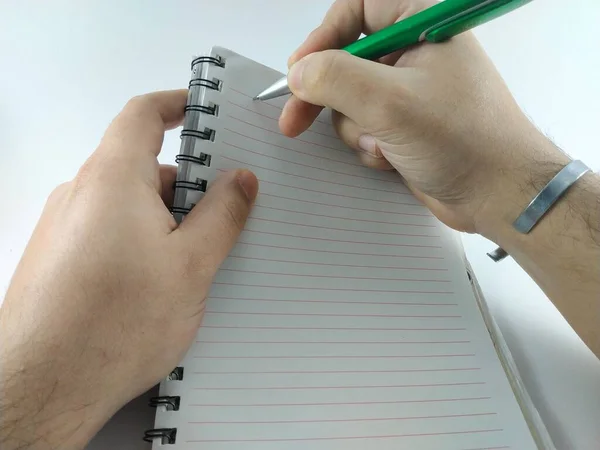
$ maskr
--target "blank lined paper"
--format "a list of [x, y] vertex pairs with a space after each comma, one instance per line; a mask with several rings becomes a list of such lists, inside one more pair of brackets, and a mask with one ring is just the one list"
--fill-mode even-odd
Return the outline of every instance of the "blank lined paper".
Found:
[[213, 68], [210, 75], [222, 80], [221, 92], [207, 91], [205, 100], [219, 105], [219, 116], [206, 118], [206, 124], [216, 130], [214, 143], [203, 143], [202, 151], [212, 155], [211, 166], [216, 172], [241, 167], [250, 168], [260, 180], [260, 192], [245, 230], [215, 279], [196, 341], [183, 361], [185, 380], [162, 383], [162, 395], [181, 395], [180, 411], [159, 413], [156, 426], [177, 426], [177, 448], [212, 450], [297, 449], [444, 449], [451, 450], [536, 449], [478, 310], [454, 236], [411, 195], [394, 172], [370, 171], [336, 136], [327, 113], [323, 113], [309, 130], [294, 140], [281, 135], [277, 124], [284, 98], [263, 103], [252, 101], [252, 97], [281, 74], [223, 49], [214, 50], [226, 59], [226, 68]]

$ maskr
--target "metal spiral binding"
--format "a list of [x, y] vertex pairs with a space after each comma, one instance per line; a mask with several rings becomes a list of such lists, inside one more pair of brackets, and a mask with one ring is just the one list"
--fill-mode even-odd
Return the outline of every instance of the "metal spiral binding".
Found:
[[[198, 70], [194, 67], [200, 64], [208, 64], [223, 68], [226, 60], [219, 56], [200, 56], [191, 62], [192, 77], [189, 83], [189, 89], [207, 89], [220, 91], [223, 85], [222, 81], [216, 78], [211, 79], [198, 77]], [[175, 444], [177, 435], [177, 428], [155, 428], [144, 431], [143, 440], [151, 443], [158, 439], [162, 445]], [[162, 407], [166, 410], [165, 414], [169, 414], [180, 409], [181, 397], [174, 395], [165, 395], [149, 398], [149, 407]], [[177, 164], [184, 163], [194, 164], [210, 168], [212, 157], [209, 153], [191, 154], [186, 154], [182, 152], [174, 158]], [[194, 180], [185, 180], [179, 179], [174, 182], [173, 187], [176, 191], [176, 197], [178, 190], [188, 190], [206, 192], [208, 181], [201, 178]], [[185, 106], [185, 114], [200, 114], [218, 117], [219, 105], [208, 102], [208, 104], [200, 104], [192, 103]], [[205, 126], [203, 130], [186, 128], [181, 131], [181, 138], [190, 138], [214, 142], [216, 131]], [[171, 214], [183, 216], [187, 215], [195, 205], [188, 200], [184, 200], [185, 202], [171, 208]], [[176, 383], [184, 379], [184, 367], [176, 367], [170, 373], [165, 383]], [[204, 98], [197, 95], [189, 98]], [[195, 91], [196, 94], [203, 91]]]
[[205, 114], [216, 116], [218, 111], [218, 105], [214, 105], [214, 104], [207, 106], [190, 104], [192, 105], [187, 105], [184, 110], [185, 112], [192, 111], [196, 111], [201, 112]]
[[171, 210], [172, 213], [187, 214], [191, 211], [191, 208], [179, 207], [172, 207]]
[[184, 367], [175, 367], [177, 368], [173, 369], [167, 378], [167, 380], [172, 381], [179, 381], [183, 380], [184, 371]]
[[[203, 56], [193, 59], [191, 63], [192, 77], [189, 83], [189, 89], [207, 89], [219, 91], [221, 90], [223, 82], [215, 77], [211, 79], [207, 76], [207, 72], [197, 68], [198, 65], [206, 64], [222, 68], [225, 68], [225, 59], [218, 55], [216, 56]], [[216, 132], [213, 128], [204, 127], [204, 129], [196, 129], [184, 128], [181, 132], [181, 138], [189, 138], [198, 139], [206, 141], [214, 141]], [[212, 158], [210, 154], [202, 153], [198, 156], [184, 153], [183, 152], [176, 156], [175, 160], [177, 164], [184, 163], [190, 163], [206, 167], [210, 167]], [[197, 104], [193, 103], [185, 105], [185, 113], [208, 115], [218, 117], [219, 105], [209, 102], [206, 104]], [[193, 191], [206, 192], [208, 181], [200, 178], [194, 181], [178, 179], [173, 186], [175, 190], [189, 190]], [[189, 203], [182, 204], [176, 202], [177, 206], [170, 208], [178, 221], [191, 210]], [[198, 98], [196, 95], [189, 98]], [[185, 153], [191, 153], [189, 150]]]
[[194, 190], [197, 191], [205, 192], [207, 187], [207, 180], [197, 178], [196, 182], [190, 181], [181, 180], [174, 183], [174, 188]]
[[200, 165], [206, 166], [210, 166], [211, 156], [212, 155], [201, 153], [199, 157], [191, 155], [187, 155], [181, 154], [177, 155], [175, 159], [176, 163], [179, 163], [184, 161], [193, 162]]
[[176, 440], [177, 430], [176, 428], [162, 428], [158, 429], [153, 429], [145, 431], [143, 439], [144, 441], [152, 443], [155, 439], [160, 438], [163, 445], [168, 444], [175, 444]]
[[[152, 442], [156, 439], [160, 438], [162, 444], [174, 444], [176, 440], [177, 428], [160, 428], [158, 429], [151, 429], [145, 431], [143, 439], [148, 442]], [[154, 407], [165, 406], [167, 411], [178, 411], [179, 409], [181, 399], [180, 396], [159, 396], [150, 398], [149, 403], [149, 407]], [[184, 372], [184, 368], [179, 366], [173, 369], [166, 379], [169, 381], [179, 381], [183, 380]]]
[[152, 397], [149, 401], [149, 406], [154, 407], [165, 406], [168, 411], [178, 411], [180, 404], [180, 396], [158, 396], [156, 397]]
[[215, 78], [212, 80], [201, 78], [195, 78], [189, 81], [189, 88], [196, 86], [206, 87], [210, 89], [216, 90], [220, 90], [221, 85], [221, 81]]
[[223, 59], [219, 56], [218, 55], [214, 57], [208, 56], [202, 56], [194, 59], [191, 63], [191, 70], [193, 70], [195, 65], [202, 63], [209, 63], [220, 67], [223, 68], [225, 67], [225, 63]]
[[193, 137], [204, 140], [214, 140], [215, 130], [204, 127], [206, 128], [203, 131], [186, 129], [183, 129], [181, 133], [181, 137], [190, 136], [188, 137]]

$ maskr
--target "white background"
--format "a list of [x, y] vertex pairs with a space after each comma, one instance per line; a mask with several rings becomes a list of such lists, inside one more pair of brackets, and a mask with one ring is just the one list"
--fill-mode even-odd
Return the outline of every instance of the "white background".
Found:
[[[0, 212], [0, 292], [4, 292], [48, 195], [54, 186], [73, 177], [80, 165], [94, 149], [109, 122], [131, 96], [154, 90], [187, 87], [190, 59], [214, 45], [224, 46], [283, 71], [287, 56], [319, 22], [331, 1], [325, 0], [303, 0], [299, 2], [276, 0], [116, 1], [3, 1], [0, 5]], [[475, 31], [523, 108], [536, 124], [568, 153], [585, 161], [595, 170], [600, 170], [600, 146], [597, 140], [597, 128], [600, 121], [600, 54], [596, 30], [600, 19], [600, 3], [596, 0], [536, 0], [531, 4]], [[529, 391], [559, 450], [599, 448], [600, 432], [600, 361], [591, 354], [526, 274], [511, 259], [495, 265], [484, 254], [495, 246], [477, 236], [464, 236], [465, 247], [486, 296], [512, 350]], [[92, 448], [147, 448], [140, 438], [143, 429], [152, 426], [152, 411], [144, 406], [144, 399], [139, 399], [122, 411], [92, 444]], [[172, 163], [180, 145], [176, 131], [166, 136], [161, 162]]]

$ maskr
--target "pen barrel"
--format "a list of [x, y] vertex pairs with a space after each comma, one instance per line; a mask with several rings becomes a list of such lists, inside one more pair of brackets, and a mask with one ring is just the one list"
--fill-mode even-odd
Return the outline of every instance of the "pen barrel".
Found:
[[356, 41], [342, 49], [353, 55], [361, 58], [374, 60], [398, 50], [408, 47], [426, 39], [431, 42], [440, 42], [490, 20], [527, 3], [532, 0], [446, 0], [398, 22], [371, 35]]
[[376, 33], [358, 40], [350, 44], [343, 49], [354, 56], [365, 59], [374, 60], [400, 49], [413, 45], [418, 42], [420, 33], [411, 23], [407, 24], [403, 21], [398, 23], [391, 27], [382, 30]]
[[479, 8], [473, 8], [471, 11], [467, 10], [459, 17], [454, 20], [439, 25], [427, 33], [425, 37], [428, 42], [439, 42], [444, 41], [450, 38], [503, 15], [526, 4], [533, 0], [496, 0], [481, 4]]

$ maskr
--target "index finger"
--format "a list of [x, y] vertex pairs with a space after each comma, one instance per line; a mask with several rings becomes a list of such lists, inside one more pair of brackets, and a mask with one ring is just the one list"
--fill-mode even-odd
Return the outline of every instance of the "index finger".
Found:
[[[311, 53], [323, 50], [342, 47], [357, 39], [361, 34], [363, 27], [363, 0], [337, 0], [330, 8], [326, 14], [321, 25], [310, 33], [304, 42], [288, 59], [288, 67], [292, 66], [298, 60]], [[323, 108], [317, 105], [312, 105], [301, 100], [292, 95], [285, 104], [279, 120], [279, 127], [284, 134], [293, 138], [309, 128]]]
[[423, 8], [427, 0], [379, 0], [375, 1], [355, 0], [336, 0], [326, 14], [320, 26], [314, 30], [294, 53], [290, 57], [288, 61], [288, 68], [303, 57], [313, 52], [331, 49], [339, 49], [357, 40], [362, 33], [369, 35], [395, 23], [398, 19], [405, 17]]
[[[187, 98], [187, 90], [160, 91], [135, 97], [130, 100], [108, 127], [97, 151], [105, 157], [124, 163], [133, 171], [140, 170], [147, 174], [154, 176], [157, 162], [156, 158], [161, 150], [165, 131], [176, 127], [182, 122]], [[152, 172], [148, 172], [151, 168]]]
[[288, 60], [288, 67], [290, 67], [301, 58], [311, 53], [327, 49], [338, 49], [350, 43], [359, 37], [363, 28], [364, 17], [363, 0], [336, 0], [327, 12], [320, 26], [313, 30], [302, 44], [292, 54]]
[[[364, 0], [336, 0], [326, 14], [321, 25], [312, 32], [303, 43], [290, 57], [288, 61], [288, 67], [307, 55], [315, 52], [330, 49], [339, 49], [355, 41], [362, 33], [370, 34], [390, 25], [403, 16], [411, 14], [415, 8], [420, 9], [425, 0], [379, 0], [370, 4]], [[297, 136], [308, 128], [320, 113], [323, 107], [309, 104], [292, 95], [286, 103], [279, 121], [280, 130], [287, 136]]]

